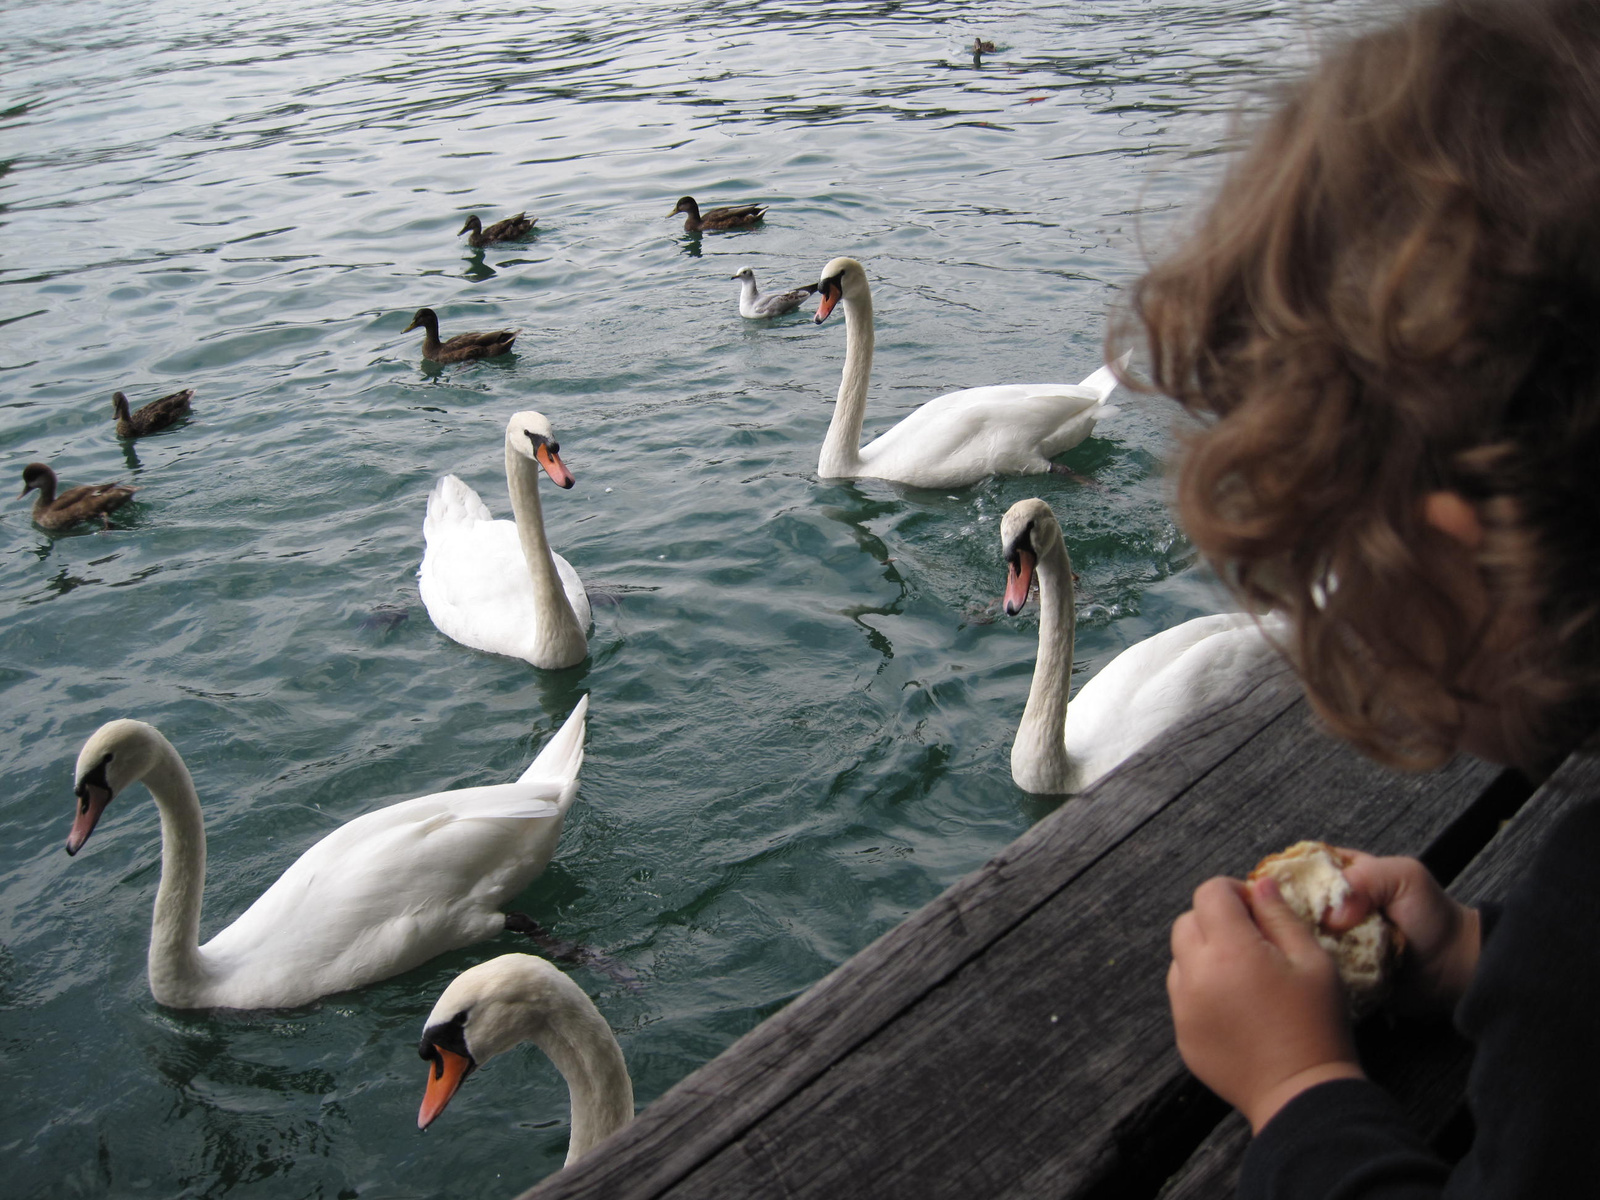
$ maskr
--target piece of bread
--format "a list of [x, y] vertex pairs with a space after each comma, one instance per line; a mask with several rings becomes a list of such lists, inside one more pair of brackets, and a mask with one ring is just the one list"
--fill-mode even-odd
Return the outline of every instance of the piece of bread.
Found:
[[1404, 944], [1403, 934], [1377, 911], [1340, 936], [1329, 932], [1323, 922], [1349, 896], [1351, 888], [1342, 871], [1351, 859], [1337, 848], [1322, 842], [1304, 840], [1261, 860], [1248, 877], [1251, 882], [1271, 876], [1288, 906], [1312, 930], [1319, 943], [1334, 957], [1352, 1015], [1362, 1015], [1374, 1009], [1387, 996]]

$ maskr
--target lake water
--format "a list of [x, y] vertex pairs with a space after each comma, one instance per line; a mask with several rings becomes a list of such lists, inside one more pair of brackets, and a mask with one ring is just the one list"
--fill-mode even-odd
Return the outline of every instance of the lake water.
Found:
[[[77, 859], [64, 855], [76, 750], [103, 720], [132, 715], [159, 726], [189, 761], [211, 835], [206, 934], [235, 916], [307, 845], [350, 816], [414, 794], [511, 778], [586, 692], [593, 698], [582, 790], [553, 865], [517, 905], [636, 974], [636, 989], [587, 967], [573, 972], [617, 1030], [644, 1105], [1010, 841], [1053, 806], [1011, 785], [1008, 752], [1032, 672], [1037, 620], [1000, 616], [999, 516], [1020, 497], [1045, 496], [1061, 517], [1080, 578], [1079, 682], [1134, 640], [1227, 603], [1203, 581], [1163, 504], [1171, 406], [1139, 396], [1064, 460], [1098, 488], [1051, 475], [931, 492], [814, 477], [844, 352], [842, 320], [742, 321], [729, 275], [749, 264], [765, 287], [809, 282], [838, 253], [862, 259], [874, 285], [879, 341], [866, 429], [875, 434], [929, 396], [986, 382], [1082, 378], [1098, 365], [1106, 311], [1178, 210], [1201, 194], [1240, 96], [1303, 57], [1316, 31], [1356, 6], [1248, 0], [1195, 3], [544, 3], [514, 15], [442, 2], [11, 0], [0, 13], [0, 432], [13, 486], [29, 460], [52, 462], [66, 485], [120, 478], [141, 489], [110, 530], [47, 536], [15, 499], [0, 509], [0, 757], [0, 1006], [4, 1019], [0, 1136], [17, 1196], [394, 1197], [509, 1195], [560, 1166], [566, 1143], [565, 1086], [531, 1046], [482, 1070], [426, 1135], [414, 1128], [425, 1072], [414, 1047], [435, 996], [464, 967], [520, 946], [510, 937], [457, 952], [384, 983], [291, 1012], [175, 1012], [150, 1000], [143, 963], [158, 868], [158, 815], [141, 787], [120, 797]], [[549, 536], [597, 596], [590, 658], [562, 672], [471, 651], [436, 632], [416, 596], [424, 499], [437, 476], [455, 471], [508, 516], [500, 445], [507, 416], [528, 407], [550, 415], [577, 488], [543, 491]], [[514, 358], [425, 369], [410, 313], [428, 304], [451, 331], [521, 326]], [[140, 402], [186, 385], [197, 390], [187, 426], [125, 447], [109, 422], [113, 389]], [[692, 238], [666, 214], [680, 195], [773, 206], [760, 230]], [[525, 208], [540, 220], [527, 242], [471, 254], [456, 234], [467, 211], [493, 219]]]

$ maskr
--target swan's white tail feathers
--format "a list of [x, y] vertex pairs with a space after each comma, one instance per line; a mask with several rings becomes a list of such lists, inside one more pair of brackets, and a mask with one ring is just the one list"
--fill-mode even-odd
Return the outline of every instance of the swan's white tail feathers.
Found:
[[1124, 353], [1115, 364], [1104, 365], [1083, 380], [1079, 386], [1090, 389], [1094, 392], [1102, 405], [1118, 385], [1115, 370], [1125, 366], [1131, 355], [1130, 351]]
[[[564, 793], [575, 784], [584, 758], [584, 744], [589, 695], [585, 694], [579, 701], [561, 728], [546, 744], [518, 782], [537, 782], [554, 786]], [[563, 794], [563, 803], [572, 798]]]
[[523, 779], [519, 781], [458, 790], [448, 793], [450, 814], [454, 819], [533, 818], [558, 816], [562, 810], [559, 785], [553, 781]]
[[425, 537], [439, 522], [489, 521], [493, 519], [489, 510], [475, 491], [456, 476], [447, 474], [437, 482], [429, 498], [425, 523]]

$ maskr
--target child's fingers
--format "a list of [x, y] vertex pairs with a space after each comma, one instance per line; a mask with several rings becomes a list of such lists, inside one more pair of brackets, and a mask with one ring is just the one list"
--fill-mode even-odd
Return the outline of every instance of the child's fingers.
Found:
[[1346, 851], [1350, 856], [1350, 863], [1342, 870], [1351, 887], [1351, 896], [1324, 918], [1324, 924], [1332, 933], [1341, 933], [1353, 927], [1374, 911], [1387, 912], [1416, 887], [1419, 874], [1426, 875], [1426, 869], [1417, 860], [1403, 857], [1378, 857], [1358, 851]]
[[1262, 877], [1250, 886], [1247, 895], [1250, 911], [1261, 934], [1293, 962], [1313, 955], [1322, 956], [1327, 955], [1309, 929], [1283, 900], [1276, 881], [1269, 877]]
[[1190, 911], [1183, 914], [1173, 924], [1170, 936], [1170, 949], [1175, 960], [1203, 942], [1194, 912]]
[[1206, 881], [1197, 888], [1193, 896], [1193, 913], [1201, 940], [1208, 941], [1219, 936], [1237, 935], [1243, 927], [1253, 924], [1244, 897], [1245, 886], [1240, 880], [1219, 876]]

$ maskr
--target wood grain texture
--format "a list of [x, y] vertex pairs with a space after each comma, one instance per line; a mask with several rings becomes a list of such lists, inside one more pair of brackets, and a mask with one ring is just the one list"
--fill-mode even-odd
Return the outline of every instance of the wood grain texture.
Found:
[[865, 950], [659, 1100], [592, 1156], [524, 1195], [534, 1197], [960, 1196], [1091, 1195], [1136, 1182], [1151, 1196], [1167, 1172], [1156, 1149], [1164, 1125], [1181, 1124], [1207, 1100], [1181, 1067], [1172, 1044], [1164, 991], [1168, 929], [1197, 884], [1216, 872], [1241, 873], [1265, 853], [1304, 837], [1323, 837], [1389, 853], [1424, 845], [1488, 787], [1497, 772], [1467, 759], [1424, 777], [1400, 777], [1379, 769], [1314, 729], [1291, 676], [1270, 671], [1044, 820], [996, 858]]

